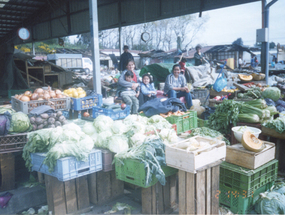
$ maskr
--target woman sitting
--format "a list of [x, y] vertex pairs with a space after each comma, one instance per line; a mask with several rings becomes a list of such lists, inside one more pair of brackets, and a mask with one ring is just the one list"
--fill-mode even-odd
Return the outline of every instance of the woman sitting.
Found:
[[180, 66], [179, 64], [175, 64], [172, 69], [172, 73], [167, 76], [165, 83], [164, 91], [168, 96], [170, 98], [176, 98], [185, 97], [186, 102], [186, 106], [189, 110], [191, 108], [192, 104], [192, 99], [191, 94], [187, 86], [186, 80], [184, 76], [185, 75], [180, 74], [181, 71]]
[[146, 102], [155, 98], [156, 98], [156, 91], [154, 85], [151, 80], [151, 78], [149, 74], [145, 74], [142, 76], [141, 91], [141, 92], [143, 95], [144, 102]]

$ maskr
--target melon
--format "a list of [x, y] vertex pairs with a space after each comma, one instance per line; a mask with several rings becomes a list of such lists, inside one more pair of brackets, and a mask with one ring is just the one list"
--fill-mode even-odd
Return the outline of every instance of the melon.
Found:
[[253, 134], [248, 130], [246, 130], [243, 134], [241, 142], [244, 148], [250, 151], [257, 152], [258, 152], [262, 151], [265, 147], [265, 145], [263, 141], [259, 139]]
[[252, 73], [251, 75], [253, 76], [253, 80], [258, 81], [263, 80], [265, 78], [265, 74], [261, 73], [255, 74], [257, 73]]
[[244, 75], [240, 74], [238, 75], [241, 80], [244, 81], [250, 81], [254, 78], [253, 77], [252, 75]]

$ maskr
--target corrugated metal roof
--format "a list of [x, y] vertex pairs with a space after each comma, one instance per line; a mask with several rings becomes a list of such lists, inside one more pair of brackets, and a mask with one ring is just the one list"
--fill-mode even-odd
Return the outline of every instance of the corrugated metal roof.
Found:
[[[41, 41], [47, 39], [54, 38], [83, 33], [90, 32], [89, 5], [89, 0], [4, 0], [0, 0], [0, 45], [7, 42], [12, 41], [16, 44], [24, 43], [17, 36], [17, 30], [21, 27], [27, 27], [31, 34], [30, 39], [24, 42]], [[97, 0], [98, 4], [98, 9], [99, 29], [101, 30], [113, 28], [121, 26], [125, 26], [148, 22], [162, 19], [204, 11], [258, 1], [262, 0], [171, 0]]]

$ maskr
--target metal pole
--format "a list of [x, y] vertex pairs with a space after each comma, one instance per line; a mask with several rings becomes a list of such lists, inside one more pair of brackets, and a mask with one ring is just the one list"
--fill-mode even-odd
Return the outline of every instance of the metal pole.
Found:
[[33, 41], [32, 46], [32, 50], [34, 56], [35, 54], [35, 43]]
[[99, 39], [98, 31], [99, 27], [98, 22], [97, 0], [89, 0], [89, 9], [90, 23], [91, 43], [92, 56], [93, 66], [93, 89], [97, 94], [101, 94], [101, 84], [100, 65], [100, 60], [99, 41], [98, 37]]
[[[264, 66], [266, 79], [266, 83], [268, 86], [269, 82], [269, 45], [268, 41], [262, 43], [264, 47], [264, 64], [265, 64]], [[269, 7], [268, 9], [265, 5], [264, 14], [264, 26], [265, 28], [269, 28]]]

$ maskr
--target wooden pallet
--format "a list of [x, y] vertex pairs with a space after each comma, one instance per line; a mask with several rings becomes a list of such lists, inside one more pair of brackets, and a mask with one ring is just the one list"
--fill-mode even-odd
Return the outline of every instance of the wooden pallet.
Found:
[[177, 184], [176, 186], [177, 178], [177, 174], [176, 174], [166, 178], [166, 185], [162, 186], [159, 182], [152, 186], [148, 188], [142, 188], [142, 214], [169, 214], [173, 212], [173, 210], [177, 205]]
[[219, 188], [219, 171], [220, 165], [218, 165], [204, 169], [199, 171], [195, 174], [179, 170], [178, 174], [179, 182], [179, 214], [219, 214], [219, 200], [218, 196]]
[[90, 202], [97, 205], [101, 205], [114, 199], [124, 194], [124, 182], [120, 180], [116, 179], [115, 169], [111, 171], [107, 172], [100, 171], [100, 172], [93, 173], [88, 175], [88, 182]]
[[10, 190], [15, 188], [15, 155], [12, 153], [6, 153], [4, 154], [0, 154], [0, 192]]

